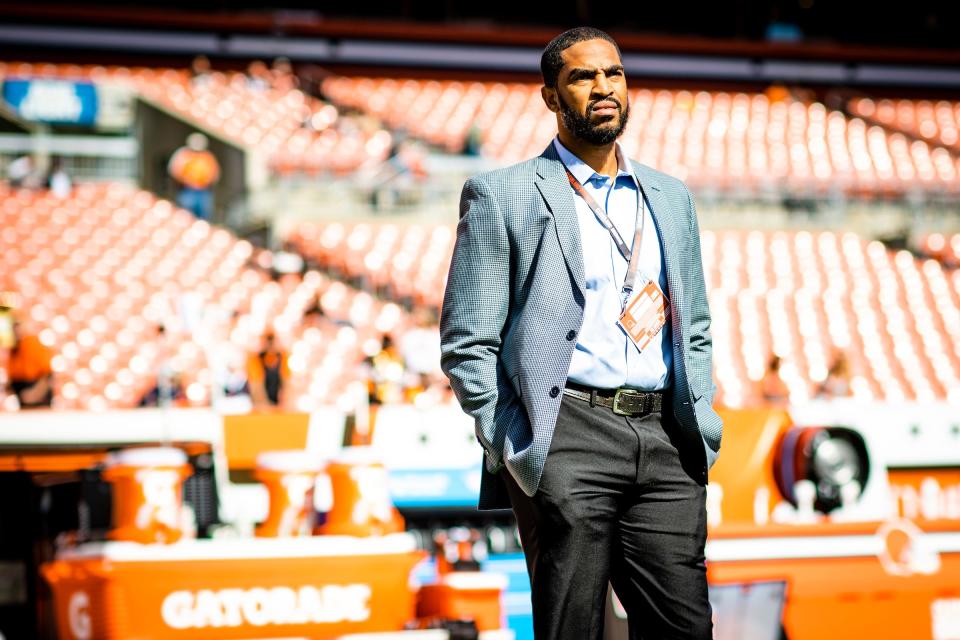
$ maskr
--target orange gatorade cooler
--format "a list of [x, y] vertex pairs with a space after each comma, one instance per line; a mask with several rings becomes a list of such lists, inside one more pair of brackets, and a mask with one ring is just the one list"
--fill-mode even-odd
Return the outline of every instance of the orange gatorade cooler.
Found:
[[333, 503], [325, 524], [319, 528], [319, 533], [331, 535], [374, 536], [400, 532], [404, 531], [404, 520], [394, 506], [389, 495], [387, 471], [376, 453], [369, 447], [349, 447], [342, 450], [336, 460], [326, 466], [332, 489]]
[[113, 485], [113, 517], [114, 527], [108, 534], [110, 539], [146, 543], [173, 543], [183, 536], [182, 521], [182, 482], [192, 473], [185, 453], [179, 449], [171, 447], [128, 448], [109, 456], [103, 478]]
[[507, 579], [505, 575], [476, 572], [453, 572], [442, 575], [436, 584], [424, 585], [418, 593], [417, 616], [427, 618], [436, 617], [452, 619], [469, 619], [474, 621], [479, 631], [501, 629], [504, 623], [501, 605], [501, 595], [507, 586]]
[[314, 524], [314, 513], [313, 496], [317, 477], [321, 474], [324, 463], [314, 454], [301, 450], [287, 450], [266, 452], [259, 454], [256, 459], [255, 478], [266, 486], [269, 496], [269, 510], [267, 518], [256, 530], [256, 537], [287, 537], [312, 535]]
[[406, 533], [380, 537], [315, 536], [311, 537], [190, 540], [178, 544], [146, 545], [128, 542], [88, 543], [59, 551], [54, 561], [43, 564], [40, 571], [52, 590], [51, 614], [56, 615], [58, 640], [244, 640], [271, 638], [333, 639], [349, 634], [399, 632], [416, 616], [416, 593], [410, 586], [411, 569], [424, 558], [413, 537]]

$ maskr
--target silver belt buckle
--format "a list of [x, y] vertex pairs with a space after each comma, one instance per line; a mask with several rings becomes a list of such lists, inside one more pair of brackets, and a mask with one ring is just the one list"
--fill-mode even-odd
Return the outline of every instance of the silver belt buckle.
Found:
[[619, 387], [615, 392], [612, 405], [612, 411], [617, 415], [630, 416], [634, 412], [626, 411], [620, 408], [620, 401], [624, 391], [626, 390]]

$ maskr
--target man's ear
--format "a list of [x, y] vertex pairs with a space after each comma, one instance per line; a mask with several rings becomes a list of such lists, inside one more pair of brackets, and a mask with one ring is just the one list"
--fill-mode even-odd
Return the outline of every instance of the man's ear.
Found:
[[541, 95], [544, 102], [550, 111], [556, 113], [560, 110], [557, 92], [555, 88], [544, 86], [541, 89]]

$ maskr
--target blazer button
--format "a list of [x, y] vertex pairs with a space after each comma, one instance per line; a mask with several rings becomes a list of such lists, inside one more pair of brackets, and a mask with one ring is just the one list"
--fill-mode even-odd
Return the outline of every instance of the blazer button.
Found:
[[568, 341], [572, 341], [576, 336], [576, 332], [577, 331], [571, 330], [567, 332], [566, 338]]
[[551, 398], [555, 398], [560, 394], [560, 390], [559, 387], [555, 386], [550, 389], [549, 394]]

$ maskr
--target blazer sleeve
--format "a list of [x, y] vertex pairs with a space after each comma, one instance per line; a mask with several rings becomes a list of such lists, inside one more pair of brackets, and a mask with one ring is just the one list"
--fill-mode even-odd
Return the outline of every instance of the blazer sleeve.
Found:
[[503, 329], [510, 309], [510, 244], [500, 208], [487, 183], [479, 176], [465, 182], [460, 201], [460, 219], [441, 312], [440, 326], [441, 342], [441, 365], [463, 410], [475, 419], [476, 435], [487, 455], [487, 469], [494, 472], [503, 466], [504, 440], [507, 428], [525, 412], [499, 364]]
[[693, 380], [698, 390], [705, 398], [708, 406], [712, 406], [716, 390], [712, 374], [712, 352], [711, 319], [705, 285], [701, 253], [700, 234], [695, 203], [689, 189], [684, 186], [688, 200], [691, 224], [690, 312], [689, 354], [691, 362], [690, 372], [694, 374]]

